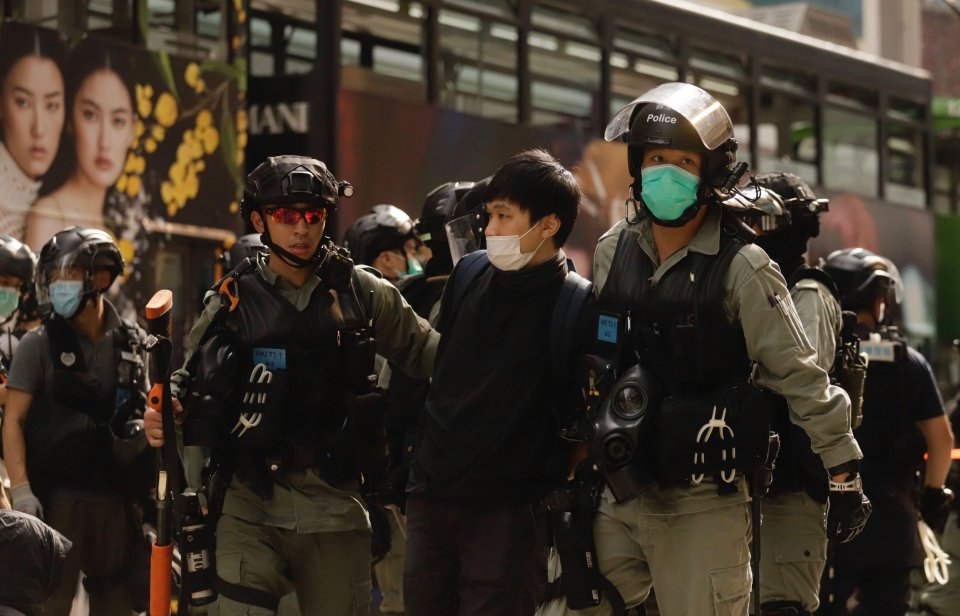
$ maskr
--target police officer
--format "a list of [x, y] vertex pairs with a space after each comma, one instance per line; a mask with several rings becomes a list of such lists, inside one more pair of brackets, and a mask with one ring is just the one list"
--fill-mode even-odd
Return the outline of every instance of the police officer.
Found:
[[821, 266], [837, 282], [844, 310], [856, 311], [861, 349], [870, 357], [863, 401], [863, 421], [855, 434], [864, 451], [863, 482], [875, 505], [874, 515], [863, 534], [852, 542], [834, 549], [832, 601], [826, 613], [847, 614], [847, 600], [856, 592], [858, 606], [852, 613], [873, 615], [904, 614], [908, 608], [910, 591], [909, 570], [923, 562], [917, 527], [918, 508], [913, 500], [917, 474], [927, 456], [919, 509], [920, 517], [938, 532], [942, 532], [953, 494], [944, 487], [949, 469], [953, 437], [931, 367], [921, 354], [907, 345], [897, 329], [886, 325], [885, 312], [899, 302], [900, 277], [891, 261], [862, 248], [848, 248], [830, 253]]
[[394, 283], [406, 276], [422, 273], [423, 269], [417, 257], [418, 242], [413, 221], [407, 213], [393, 205], [381, 204], [374, 207], [371, 213], [360, 217], [347, 229], [342, 246], [348, 250], [355, 263], [368, 265], [376, 269], [389, 281]]
[[[295, 590], [302, 614], [368, 614], [370, 599], [370, 529], [367, 514], [358, 493], [361, 472], [376, 473], [385, 461], [381, 406], [372, 375], [374, 352], [381, 353], [412, 374], [429, 376], [438, 338], [404, 301], [395, 288], [369, 268], [355, 267], [342, 250], [323, 237], [324, 221], [341, 197], [352, 195], [353, 186], [337, 180], [322, 161], [298, 156], [269, 157], [247, 176], [242, 213], [260, 234], [267, 251], [231, 272], [206, 298], [204, 312], [190, 336], [191, 345], [178, 394], [184, 405], [184, 439], [187, 444], [212, 445], [219, 476], [229, 473], [224, 492], [217, 488], [224, 480], [212, 481], [211, 511], [218, 513], [216, 557], [220, 613], [275, 614], [279, 598]], [[163, 443], [160, 414], [149, 412], [148, 433], [154, 446]]]
[[[36, 304], [34, 286], [34, 274], [37, 258], [34, 252], [26, 245], [12, 237], [0, 233], [0, 422], [2, 422], [2, 408], [6, 401], [7, 394], [6, 381], [11, 360], [20, 339], [27, 330], [25, 326], [33, 324], [23, 319], [25, 303]], [[0, 505], [0, 509], [9, 509], [10, 505], [7, 494], [9, 483], [5, 467], [0, 459]], [[2, 457], [2, 448], [0, 448], [0, 458]]]
[[139, 345], [144, 333], [134, 325], [123, 321], [103, 294], [123, 270], [123, 260], [116, 244], [105, 231], [73, 226], [54, 235], [41, 249], [37, 279], [40, 304], [52, 307], [52, 315], [22, 339], [11, 366], [3, 432], [4, 448], [12, 485], [14, 509], [41, 517], [74, 543], [65, 563], [63, 581], [46, 606], [46, 614], [69, 614], [80, 570], [85, 572], [92, 613], [129, 615], [138, 597], [131, 597], [124, 585], [136, 559], [142, 534], [132, 506], [136, 496], [121, 479], [125, 469], [147, 449], [141, 420], [145, 396]]
[[[826, 534], [824, 524], [828, 491], [827, 479], [804, 431], [791, 423], [785, 398], [772, 398], [773, 428], [781, 437], [781, 450], [776, 462], [771, 490], [763, 501], [763, 523], [761, 527], [760, 590], [762, 614], [811, 614], [818, 608], [820, 580], [826, 558]], [[760, 192], [752, 202], [741, 196], [737, 201], [748, 204], [743, 218], [758, 235], [756, 242], [779, 267], [786, 281], [806, 337], [816, 352], [816, 364], [825, 371], [832, 374], [842, 322], [836, 286], [823, 270], [807, 266], [805, 260], [809, 240], [819, 235], [820, 214], [828, 209], [828, 200], [817, 198], [807, 183], [795, 174], [778, 172], [756, 175], [754, 180]]]
[[[746, 381], [754, 370], [755, 382], [787, 397], [795, 421], [804, 427], [838, 489], [831, 493], [830, 523], [841, 533], [862, 525], [867, 502], [853, 481], [860, 451], [849, 430], [847, 396], [830, 384], [803, 332], [783, 279], [766, 254], [752, 243], [744, 226], [725, 213], [717, 201], [730, 195], [746, 165], [735, 165], [736, 143], [728, 114], [710, 94], [691, 84], [667, 83], [646, 92], [621, 111], [606, 128], [606, 139], [627, 141], [634, 214], [601, 236], [593, 263], [601, 313], [598, 338], [620, 347], [620, 377], [636, 384], [629, 387], [613, 386], [613, 412], [593, 437], [592, 449], [608, 480], [594, 524], [599, 569], [618, 590], [627, 607], [641, 604], [654, 586], [662, 612], [680, 614], [746, 614], [751, 585], [749, 496], [742, 472], [766, 456], [767, 427], [755, 387]], [[591, 613], [612, 613], [611, 603], [606, 600]], [[630, 420], [633, 430], [618, 430], [619, 424]]]

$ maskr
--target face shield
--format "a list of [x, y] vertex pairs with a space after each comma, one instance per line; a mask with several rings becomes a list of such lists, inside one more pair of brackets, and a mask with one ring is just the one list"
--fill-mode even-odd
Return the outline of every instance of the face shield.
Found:
[[[741, 192], [736, 192], [730, 197], [723, 201], [723, 206], [741, 218], [750, 228], [759, 229], [761, 233], [770, 233], [789, 226], [790, 222], [790, 214], [781, 197], [776, 193], [764, 187], [754, 185], [748, 187]], [[749, 195], [751, 187], [755, 189], [754, 195]]]
[[446, 223], [445, 227], [452, 260], [454, 265], [464, 256], [481, 248], [483, 242], [484, 230], [487, 224], [487, 215], [485, 204], [481, 204], [465, 215]]
[[[49, 264], [38, 270], [37, 289], [39, 303], [43, 312], [50, 309], [65, 318], [73, 317], [80, 309], [85, 299], [99, 291], [95, 288], [93, 279], [94, 271], [88, 269], [91, 262], [96, 263], [98, 255], [85, 253], [72, 252], [60, 257], [55, 263]], [[103, 267], [104, 272], [109, 268]]]
[[623, 108], [607, 125], [604, 136], [607, 141], [621, 141], [629, 133], [634, 112], [638, 107], [651, 103], [661, 105], [675, 111], [686, 119], [692, 126], [707, 150], [715, 150], [733, 136], [733, 125], [727, 112], [715, 98], [700, 88], [691, 84], [681, 83], [668, 83], [656, 87], [646, 92]]

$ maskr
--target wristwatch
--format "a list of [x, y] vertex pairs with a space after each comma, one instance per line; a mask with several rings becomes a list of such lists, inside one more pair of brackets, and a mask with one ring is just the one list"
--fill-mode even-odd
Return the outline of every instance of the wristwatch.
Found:
[[[829, 469], [828, 470], [828, 482], [830, 491], [843, 492], [851, 492], [862, 491], [862, 479], [859, 474], [860, 460], [851, 460]], [[831, 478], [845, 472], [849, 474], [846, 480], [842, 482], [836, 482]]]

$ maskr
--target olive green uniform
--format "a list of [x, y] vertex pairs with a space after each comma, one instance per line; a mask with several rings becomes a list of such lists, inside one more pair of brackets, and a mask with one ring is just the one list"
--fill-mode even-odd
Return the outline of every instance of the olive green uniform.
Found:
[[[762, 508], [760, 582], [761, 603], [772, 601], [800, 601], [805, 611], [814, 612], [819, 604], [819, 591], [821, 575], [825, 564], [827, 543], [825, 522], [826, 508], [802, 490], [778, 493], [775, 497], [764, 498]], [[831, 370], [835, 357], [837, 336], [841, 326], [841, 312], [839, 304], [829, 289], [817, 280], [802, 279], [790, 291], [801, 323], [811, 345], [817, 352], [816, 363], [825, 371]]]
[[[217, 574], [227, 582], [265, 591], [279, 598], [296, 590], [302, 614], [347, 615], [367, 615], [371, 599], [369, 519], [356, 488], [339, 489], [325, 482], [315, 468], [285, 474], [283, 483], [274, 482], [273, 497], [265, 501], [234, 478], [227, 490], [217, 530]], [[357, 268], [358, 292], [367, 315], [372, 315], [377, 351], [414, 376], [430, 376], [439, 336], [409, 307], [395, 287], [368, 270]], [[267, 267], [265, 256], [259, 257], [256, 273], [301, 311], [307, 307], [314, 292], [327, 292], [314, 275], [300, 288], [294, 287]], [[218, 295], [211, 291], [205, 299], [205, 308], [189, 337], [189, 348], [195, 349], [220, 307]], [[243, 605], [221, 596], [218, 603], [221, 614], [267, 615], [275, 613], [265, 608]]]
[[[665, 489], [651, 488], [629, 501], [618, 505], [608, 489], [604, 491], [594, 526], [600, 571], [618, 588], [628, 607], [641, 604], [655, 585], [658, 605], [663, 616], [747, 614], [752, 577], [749, 560], [750, 520], [746, 482], [739, 478], [737, 492], [721, 496], [709, 479], [698, 485]], [[724, 282], [723, 309], [729, 321], [742, 325], [748, 356], [759, 363], [756, 384], [786, 396], [792, 420], [806, 431], [827, 468], [862, 456], [849, 424], [849, 400], [842, 390], [829, 384], [826, 372], [816, 364], [816, 355], [803, 330], [780, 272], [761, 248], [747, 244], [733, 257]], [[659, 266], [650, 281], [655, 284], [691, 251], [714, 256], [719, 252], [721, 228], [719, 207], [710, 206], [702, 225], [689, 244], [661, 262], [657, 254], [649, 217], [628, 226], [637, 233], [641, 249]], [[597, 293], [602, 293], [621, 231], [629, 223], [621, 221], [600, 238], [594, 261], [594, 282]], [[611, 614], [613, 609], [606, 599], [599, 607], [576, 614]], [[543, 614], [562, 612], [566, 607], [561, 600], [546, 607]]]

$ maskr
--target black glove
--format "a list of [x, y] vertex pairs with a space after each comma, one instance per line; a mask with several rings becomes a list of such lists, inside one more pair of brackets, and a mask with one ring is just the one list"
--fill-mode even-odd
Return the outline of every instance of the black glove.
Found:
[[[829, 541], [833, 543], [847, 543], [853, 539], [862, 532], [872, 511], [872, 506], [868, 498], [863, 492], [861, 478], [857, 472], [851, 472], [846, 481], [840, 483], [829, 480], [829, 495], [827, 505], [827, 536]], [[831, 476], [840, 474], [831, 470]]]
[[929, 486], [925, 486], [921, 493], [919, 506], [921, 517], [926, 523], [935, 533], [940, 534], [944, 533], [945, 526], [950, 510], [950, 506], [954, 499], [954, 494], [949, 488], [937, 488]]

